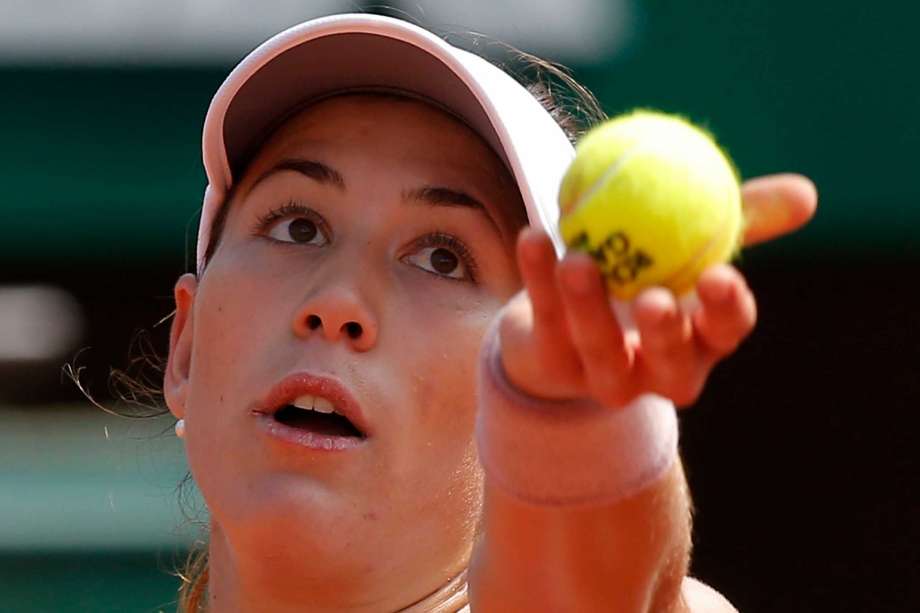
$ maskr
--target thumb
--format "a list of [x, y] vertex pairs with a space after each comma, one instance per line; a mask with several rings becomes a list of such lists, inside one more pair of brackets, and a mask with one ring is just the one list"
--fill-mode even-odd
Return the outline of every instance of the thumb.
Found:
[[760, 177], [745, 182], [742, 186], [742, 200], [746, 225], [743, 245], [748, 246], [771, 240], [790, 233], [805, 225], [814, 215], [817, 204], [817, 191], [813, 182], [804, 176], [796, 174], [779, 174]]

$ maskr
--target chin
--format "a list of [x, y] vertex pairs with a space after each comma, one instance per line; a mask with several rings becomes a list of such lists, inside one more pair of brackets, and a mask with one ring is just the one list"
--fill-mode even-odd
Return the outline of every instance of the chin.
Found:
[[233, 548], [247, 556], [270, 558], [290, 557], [302, 565], [306, 556], [330, 564], [342, 555], [343, 548], [352, 548], [368, 538], [370, 532], [379, 530], [379, 526], [365, 518], [357, 505], [342, 493], [331, 490], [301, 474], [274, 474], [259, 478], [232, 492], [223, 500], [211, 505], [213, 521], [217, 521]]

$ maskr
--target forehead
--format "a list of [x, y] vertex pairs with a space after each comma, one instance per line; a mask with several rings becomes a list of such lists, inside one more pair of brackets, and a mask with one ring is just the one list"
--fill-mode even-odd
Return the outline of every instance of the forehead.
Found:
[[273, 135], [266, 147], [294, 148], [303, 140], [323, 141], [330, 143], [345, 143], [375, 141], [385, 142], [389, 149], [404, 149], [442, 162], [486, 169], [510, 180], [507, 171], [496, 155], [478, 135], [458, 119], [444, 111], [421, 101], [406, 97], [386, 94], [347, 94], [332, 97], [312, 105], [288, 118]]
[[345, 94], [323, 100], [289, 117], [262, 146], [247, 170], [243, 183], [253, 181], [283, 159], [321, 153], [333, 159], [322, 160], [328, 164], [359, 157], [381, 165], [397, 166], [408, 174], [424, 175], [429, 181], [459, 184], [464, 188], [482, 192], [483, 197], [497, 206], [496, 215], [507, 219], [511, 226], [518, 227], [527, 221], [523, 203], [515, 182], [503, 163], [482, 138], [457, 118], [440, 109], [415, 99], [385, 94]]

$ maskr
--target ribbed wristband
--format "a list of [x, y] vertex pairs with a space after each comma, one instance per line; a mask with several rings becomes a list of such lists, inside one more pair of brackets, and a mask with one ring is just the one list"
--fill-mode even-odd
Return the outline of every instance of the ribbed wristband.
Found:
[[484, 340], [479, 369], [479, 409], [475, 426], [480, 458], [490, 482], [520, 500], [542, 505], [590, 505], [615, 503], [638, 492], [658, 479], [670, 468], [677, 456], [678, 428], [675, 408], [671, 401], [649, 393], [620, 408], [609, 408], [592, 401], [550, 401], [529, 396], [512, 385], [507, 379], [502, 365], [497, 325], [492, 325]]

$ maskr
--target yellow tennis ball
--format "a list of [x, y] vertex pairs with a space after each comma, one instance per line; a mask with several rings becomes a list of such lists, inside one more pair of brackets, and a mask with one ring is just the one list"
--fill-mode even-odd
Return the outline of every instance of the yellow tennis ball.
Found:
[[709, 135], [680, 117], [642, 109], [607, 121], [588, 132], [577, 145], [576, 155], [563, 180], [560, 191], [560, 230], [567, 247], [589, 252], [601, 268], [613, 296], [625, 300], [631, 299], [643, 288], [653, 285], [668, 287], [678, 296], [692, 290], [701, 271], [714, 263], [728, 261], [739, 248], [742, 228], [740, 185], [733, 165]]

